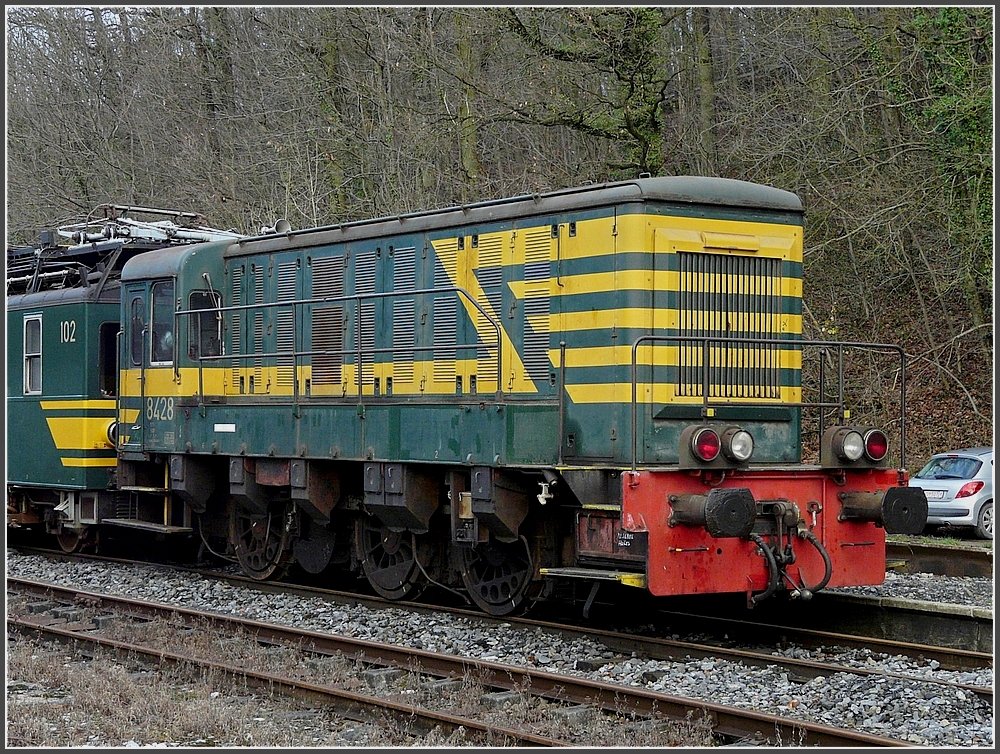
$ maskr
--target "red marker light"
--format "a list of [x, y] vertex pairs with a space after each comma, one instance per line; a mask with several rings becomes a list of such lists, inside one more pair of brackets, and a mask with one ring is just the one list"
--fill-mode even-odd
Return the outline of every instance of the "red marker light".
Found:
[[713, 460], [718, 456], [721, 449], [721, 441], [719, 436], [714, 430], [705, 428], [696, 433], [692, 440], [692, 447], [693, 451], [702, 461], [709, 462]]
[[888, 452], [888, 439], [883, 431], [875, 429], [871, 429], [865, 436], [865, 452], [872, 461], [880, 461], [885, 458]]

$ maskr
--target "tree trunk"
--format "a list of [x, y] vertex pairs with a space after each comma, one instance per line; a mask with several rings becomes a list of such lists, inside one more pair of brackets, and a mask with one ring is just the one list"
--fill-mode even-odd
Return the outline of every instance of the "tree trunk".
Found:
[[702, 158], [701, 172], [708, 175], [716, 174], [718, 160], [715, 133], [716, 120], [715, 109], [715, 93], [711, 38], [710, 7], [695, 7], [693, 11], [693, 23], [695, 58], [698, 92], [698, 107], [699, 141]]
[[474, 110], [475, 90], [472, 83], [478, 75], [479, 61], [474, 49], [473, 30], [464, 10], [460, 9], [455, 12], [456, 49], [464, 82], [458, 112], [458, 131], [461, 167], [463, 176], [462, 187], [462, 199], [467, 202], [470, 195], [475, 195], [481, 176], [477, 128]]

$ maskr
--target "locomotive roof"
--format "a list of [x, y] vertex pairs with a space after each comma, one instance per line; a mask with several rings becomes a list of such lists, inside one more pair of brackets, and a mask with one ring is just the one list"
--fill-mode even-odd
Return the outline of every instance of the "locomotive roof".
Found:
[[235, 256], [284, 249], [304, 244], [313, 245], [492, 222], [522, 217], [650, 200], [672, 203], [756, 209], [800, 214], [804, 208], [797, 194], [769, 186], [733, 179], [696, 176], [671, 176], [646, 178], [564, 189], [541, 194], [524, 195], [432, 210], [240, 239], [228, 247], [226, 256]]
[[[693, 176], [647, 178], [564, 189], [537, 195], [524, 195], [458, 206], [245, 238], [234, 241], [209, 242], [213, 251], [223, 247], [225, 256], [233, 257], [309, 246], [486, 223], [523, 217], [653, 200], [679, 204], [741, 208], [788, 213], [803, 213], [802, 202], [794, 193], [768, 186], [734, 179]], [[142, 254], [127, 263], [122, 272], [122, 280], [129, 280], [173, 276], [184, 264], [188, 256], [208, 250], [209, 244], [202, 243], [157, 250], [153, 253]]]
[[169, 277], [177, 274], [186, 261], [188, 257], [202, 252], [208, 247], [216, 247], [227, 242], [212, 241], [203, 243], [182, 245], [162, 248], [150, 253], [142, 254], [128, 261], [122, 271], [122, 280], [127, 281], [137, 279]]
[[119, 299], [119, 285], [117, 280], [111, 280], [105, 286], [98, 288], [97, 284], [89, 287], [78, 286], [65, 288], [57, 288], [23, 293], [11, 294], [7, 295], [7, 308], [12, 311], [21, 309], [59, 304], [82, 303], [116, 303]]

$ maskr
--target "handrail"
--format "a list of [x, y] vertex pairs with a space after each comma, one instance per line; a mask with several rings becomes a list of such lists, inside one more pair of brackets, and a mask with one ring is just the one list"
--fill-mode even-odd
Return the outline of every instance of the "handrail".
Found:
[[[293, 357], [294, 384], [297, 395], [297, 386], [298, 357], [318, 355], [346, 355], [354, 352], [357, 360], [356, 377], [360, 404], [362, 393], [363, 354], [361, 350], [361, 302], [369, 300], [377, 300], [405, 296], [415, 298], [420, 295], [455, 293], [466, 298], [492, 327], [496, 335], [497, 361], [497, 381], [496, 400], [502, 400], [503, 344], [502, 327], [468, 291], [458, 286], [444, 287], [406, 291], [380, 292], [278, 301], [194, 309], [182, 309], [175, 311], [175, 317], [191, 315], [212, 311], [222, 314], [271, 308], [291, 308], [296, 325], [298, 320], [294, 315], [304, 305], [311, 305], [356, 302], [355, 348], [300, 351], [294, 348], [291, 352], [224, 354], [216, 356], [203, 356], [199, 351], [199, 375], [202, 361], [247, 360], [251, 358]], [[469, 344], [454, 344], [454, 350], [478, 349], [484, 346], [478, 342]], [[405, 350], [416, 352], [436, 350], [436, 346], [414, 346]], [[394, 353], [394, 348], [371, 349], [371, 354]], [[298, 334], [299, 328], [293, 325], [293, 338]]]
[[[123, 426], [121, 405], [122, 395], [122, 386], [125, 382], [120, 379], [120, 368], [116, 379], [118, 386], [115, 397], [115, 421], [116, 425], [115, 444], [115, 448], [116, 454], [122, 450], [122, 424]], [[116, 352], [120, 355], [122, 351], [122, 346], [124, 331], [120, 328], [116, 334]]]
[[[638, 433], [637, 402], [638, 398], [637, 359], [638, 348], [643, 343], [666, 342], [700, 344], [702, 348], [702, 359], [701, 363], [703, 396], [702, 405], [703, 411], [710, 408], [731, 406], [748, 407], [769, 407], [778, 405], [785, 407], [839, 408], [842, 415], [844, 407], [844, 349], [896, 352], [900, 361], [900, 415], [899, 419], [900, 457], [900, 468], [905, 468], [905, 448], [906, 444], [905, 411], [906, 354], [900, 345], [855, 341], [836, 341], [718, 336], [684, 336], [642, 335], [633, 342], [631, 350], [631, 465], [633, 473], [637, 467], [637, 437]], [[787, 349], [800, 349], [804, 347], [814, 347], [836, 349], [838, 356], [838, 402], [824, 402], [822, 393], [818, 402], [785, 402], [741, 400], [737, 403], [730, 401], [712, 401], [709, 394], [710, 343], [725, 345], [781, 346]]]

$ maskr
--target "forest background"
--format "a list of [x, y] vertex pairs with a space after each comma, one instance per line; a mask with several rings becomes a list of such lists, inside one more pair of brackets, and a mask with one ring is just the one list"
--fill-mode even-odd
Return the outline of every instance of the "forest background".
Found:
[[[901, 342], [908, 355], [908, 466], [915, 471], [930, 452], [993, 442], [993, 10], [989, 7], [692, 7], [463, 8], [231, 7], [7, 8], [7, 244], [36, 242], [40, 230], [80, 217], [105, 201], [200, 211], [214, 227], [254, 231], [282, 216], [299, 228], [633, 177], [641, 173], [712, 175], [760, 182], [798, 193], [806, 206], [804, 331], [807, 338]], [[853, 371], [848, 394], [889, 429], [894, 422], [887, 378]]]

